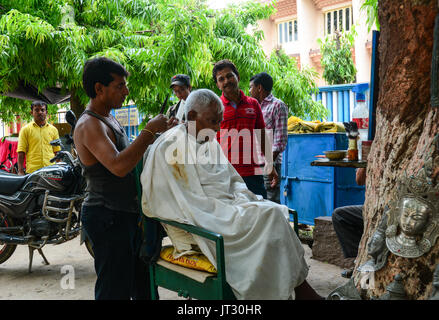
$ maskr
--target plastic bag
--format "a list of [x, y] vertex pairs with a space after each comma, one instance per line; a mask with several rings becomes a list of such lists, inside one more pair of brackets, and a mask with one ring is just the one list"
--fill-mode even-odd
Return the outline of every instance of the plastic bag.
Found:
[[216, 269], [207, 258], [205, 255], [201, 254], [183, 255], [178, 258], [174, 258], [173, 254], [174, 248], [171, 246], [167, 246], [161, 251], [160, 256], [163, 260], [167, 261], [174, 264], [189, 268], [208, 272], [213, 273], [217, 273]]

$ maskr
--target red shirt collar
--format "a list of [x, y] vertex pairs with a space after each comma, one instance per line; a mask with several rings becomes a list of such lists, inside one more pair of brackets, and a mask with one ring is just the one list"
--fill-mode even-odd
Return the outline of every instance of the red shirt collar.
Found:
[[[237, 104], [243, 103], [241, 102], [246, 102], [246, 99], [247, 97], [241, 89], [239, 90], [240, 92], [240, 102]], [[229, 104], [230, 104], [231, 101], [223, 95], [225, 94], [223, 93], [222, 92], [221, 99], [224, 105]]]

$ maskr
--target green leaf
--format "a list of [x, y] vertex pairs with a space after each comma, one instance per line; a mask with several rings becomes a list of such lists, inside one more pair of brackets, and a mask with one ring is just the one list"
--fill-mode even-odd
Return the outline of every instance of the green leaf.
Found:
[[[47, 87], [59, 85], [66, 91], [74, 91], [84, 107], [88, 100], [82, 87], [82, 69], [86, 60], [96, 56], [107, 56], [123, 64], [131, 74], [128, 80], [130, 92], [129, 98], [146, 114], [153, 115], [159, 111], [160, 103], [170, 91], [169, 80], [175, 73], [186, 73], [191, 77], [193, 88], [208, 88], [220, 94], [212, 78], [212, 66], [216, 61], [227, 58], [233, 61], [240, 72], [240, 87], [247, 93], [250, 76], [262, 71], [268, 71], [275, 81], [274, 94], [288, 104], [290, 114], [305, 117], [320, 118], [326, 111], [321, 104], [312, 101], [311, 94], [317, 90], [315, 82], [317, 75], [315, 70], [304, 68], [299, 71], [294, 60], [279, 51], [267, 58], [260, 44], [263, 34], [260, 30], [250, 35], [247, 30], [254, 29], [258, 20], [270, 17], [275, 11], [272, 3], [264, 4], [253, 1], [218, 11], [211, 10], [201, 0], [1, 0], [0, 16], [0, 91], [6, 92], [14, 89], [21, 80], [34, 84], [41, 90]], [[24, 117], [28, 117], [28, 102], [0, 95], [0, 120], [12, 119], [14, 114], [20, 114]]]
[[355, 81], [356, 71], [352, 56], [351, 50], [354, 45], [354, 38], [356, 34], [354, 26], [349, 32], [343, 32], [332, 37], [327, 35], [324, 40], [319, 39], [318, 43], [319, 43], [321, 55], [321, 64], [323, 68], [323, 77], [329, 85], [350, 83]]

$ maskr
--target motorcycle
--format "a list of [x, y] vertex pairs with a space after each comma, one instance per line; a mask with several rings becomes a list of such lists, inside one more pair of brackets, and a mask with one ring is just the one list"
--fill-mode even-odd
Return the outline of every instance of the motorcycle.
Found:
[[[38, 251], [47, 265], [50, 264], [41, 249], [47, 244], [60, 244], [71, 240], [81, 234], [80, 244], [84, 243], [89, 252], [93, 257], [92, 245], [88, 238], [83, 232], [80, 220], [82, 203], [85, 196], [86, 182], [82, 175], [78, 157], [74, 158], [69, 151], [59, 151], [51, 162], [59, 161], [52, 165], [45, 167], [23, 176], [16, 175], [0, 171], [0, 265], [8, 260], [16, 249], [17, 245], [29, 245], [29, 264], [28, 271], [31, 272], [34, 249]], [[67, 122], [72, 126], [71, 133], [66, 135], [67, 141], [72, 147], [72, 152], [75, 152], [72, 136], [76, 121], [76, 117], [72, 111], [67, 111], [66, 116]], [[51, 142], [52, 146], [61, 145], [61, 141], [58, 139]]]

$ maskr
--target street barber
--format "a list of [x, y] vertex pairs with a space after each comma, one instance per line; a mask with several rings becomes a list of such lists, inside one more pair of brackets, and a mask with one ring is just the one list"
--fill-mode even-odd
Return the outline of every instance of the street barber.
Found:
[[[95, 269], [97, 276], [95, 287], [95, 296], [97, 300], [106, 299], [137, 299], [146, 297], [148, 288], [146, 281], [135, 281], [135, 269], [137, 261], [136, 249], [136, 238], [138, 230], [139, 209], [135, 177], [133, 170], [143, 155], [148, 146], [154, 142], [155, 134], [167, 130], [170, 123], [164, 115], [159, 115], [149, 121], [136, 139], [130, 144], [124, 130], [116, 119], [111, 115], [110, 110], [121, 108], [129, 92], [126, 79], [130, 75], [122, 65], [104, 57], [98, 57], [85, 62], [83, 73], [83, 87], [90, 99], [90, 103], [77, 122], [74, 133], [74, 141], [87, 184], [87, 195], [83, 204], [81, 220], [86, 231], [92, 242], [95, 259]], [[142, 288], [136, 288], [140, 284]]]

